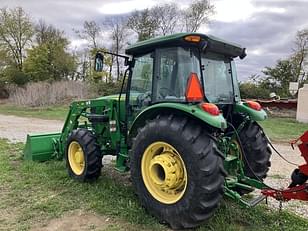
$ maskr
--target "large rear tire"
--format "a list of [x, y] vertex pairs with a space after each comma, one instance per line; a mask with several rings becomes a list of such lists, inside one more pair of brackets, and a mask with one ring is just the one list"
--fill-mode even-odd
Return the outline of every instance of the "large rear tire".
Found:
[[[250, 122], [240, 131], [239, 135], [242, 145], [243, 150], [247, 158], [243, 158], [244, 164], [244, 171], [245, 175], [253, 179], [258, 179], [263, 181], [266, 177], [270, 166], [271, 166], [270, 159], [272, 152], [267, 139], [263, 131], [256, 122]], [[237, 191], [241, 194], [246, 194], [252, 191], [237, 188]]]
[[160, 116], [146, 124], [138, 133], [133, 142], [131, 158], [131, 175], [133, 185], [142, 205], [146, 208], [148, 212], [158, 218], [161, 222], [169, 224], [173, 229], [192, 228], [199, 225], [213, 214], [223, 195], [223, 189], [225, 172], [223, 168], [223, 155], [219, 152], [214, 139], [206, 130], [202, 124], [188, 118], [171, 115]]
[[69, 175], [73, 178], [79, 181], [93, 181], [97, 179], [101, 174], [102, 162], [101, 154], [99, 145], [97, 143], [96, 138], [90, 130], [84, 129], [76, 129], [71, 132], [68, 138], [67, 143], [65, 155], [66, 164], [68, 171]]

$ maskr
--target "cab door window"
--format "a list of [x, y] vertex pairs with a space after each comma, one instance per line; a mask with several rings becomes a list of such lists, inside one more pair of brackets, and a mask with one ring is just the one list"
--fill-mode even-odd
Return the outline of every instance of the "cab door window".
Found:
[[135, 64], [133, 70], [131, 82], [130, 93], [130, 104], [134, 110], [139, 109], [149, 105], [151, 101], [152, 91], [153, 68], [153, 63], [154, 61], [152, 52], [148, 54], [139, 57], [135, 57]]

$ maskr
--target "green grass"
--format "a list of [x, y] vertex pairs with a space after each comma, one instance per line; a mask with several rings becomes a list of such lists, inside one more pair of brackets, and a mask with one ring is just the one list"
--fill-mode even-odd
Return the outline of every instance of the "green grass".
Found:
[[31, 117], [44, 119], [61, 120], [65, 120], [69, 107], [70, 106], [54, 106], [38, 108], [24, 107], [6, 104], [0, 104], [0, 114], [10, 115], [14, 115], [24, 117]]
[[270, 118], [264, 121], [260, 122], [261, 125], [264, 129], [266, 134], [274, 141], [279, 141], [288, 142], [299, 137], [301, 135], [307, 130], [308, 130], [308, 124], [306, 123], [300, 123], [296, 121], [296, 120], [292, 118], [288, 118], [270, 117]]
[[[79, 183], [70, 179], [67, 174], [64, 162], [54, 161], [40, 163], [30, 162], [22, 160], [22, 144], [8, 144], [5, 140], [0, 140], [0, 215], [0, 230], [28, 230], [32, 227], [38, 224], [46, 224], [50, 219], [59, 217], [69, 211], [76, 210], [90, 211], [103, 216], [108, 216], [115, 220], [115, 223], [107, 227], [107, 230], [168, 230], [168, 228], [159, 224], [157, 220], [146, 213], [141, 207], [128, 180], [125, 181], [125, 176], [113, 171], [109, 168], [104, 169], [102, 175], [99, 180], [93, 183]], [[228, 231], [237, 230], [279, 230], [279, 218], [283, 226], [284, 230], [305, 230], [308, 225], [308, 221], [289, 213], [284, 210], [281, 214], [264, 206], [260, 206], [250, 209], [241, 208], [235, 203], [228, 201], [224, 201], [211, 220], [197, 230], [224, 230]], [[120, 221], [119, 225], [116, 221]]]

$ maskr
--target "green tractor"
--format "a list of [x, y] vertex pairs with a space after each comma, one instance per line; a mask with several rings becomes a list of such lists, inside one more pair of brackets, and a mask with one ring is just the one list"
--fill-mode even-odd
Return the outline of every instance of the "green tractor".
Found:
[[241, 101], [234, 60], [237, 56], [242, 59], [246, 56], [245, 49], [238, 45], [207, 35], [196, 33], [181, 33], [152, 39], [131, 45], [126, 51], [127, 56], [98, 51], [95, 58], [95, 71], [103, 71], [105, 53], [122, 57], [127, 67], [120, 94], [72, 103], [61, 133], [36, 135], [28, 135], [24, 155], [27, 160], [43, 161], [51, 159], [65, 159], [69, 175], [79, 181], [94, 181], [101, 175], [102, 159], [108, 155], [116, 156], [115, 169], [121, 172], [130, 172], [133, 186], [142, 206], [161, 222], [168, 224], [175, 229], [196, 227], [211, 217], [224, 195], [235, 200], [245, 206], [253, 206], [264, 199], [264, 195], [247, 202], [241, 195], [251, 192], [255, 188], [267, 188], [262, 182], [269, 170], [271, 153], [268, 140], [257, 121], [265, 120], [267, 116], [258, 103], [251, 101]]

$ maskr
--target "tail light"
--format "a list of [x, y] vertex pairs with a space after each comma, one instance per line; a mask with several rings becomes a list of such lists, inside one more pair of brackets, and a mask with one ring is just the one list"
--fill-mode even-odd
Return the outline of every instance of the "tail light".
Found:
[[201, 108], [206, 112], [207, 112], [212, 115], [216, 116], [220, 114], [219, 108], [214, 104], [210, 103], [203, 103], [199, 105], [201, 106]]
[[188, 102], [199, 102], [203, 100], [203, 91], [198, 77], [197, 74], [192, 72], [189, 77], [187, 84], [185, 95], [187, 103]]
[[259, 111], [263, 108], [261, 106], [258, 102], [252, 101], [246, 101], [246, 102], [248, 106], [249, 107], [255, 110]]

